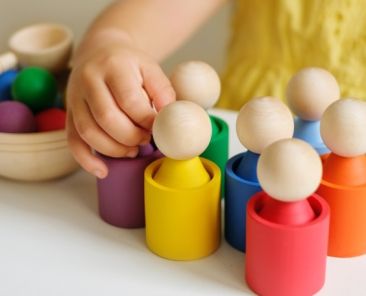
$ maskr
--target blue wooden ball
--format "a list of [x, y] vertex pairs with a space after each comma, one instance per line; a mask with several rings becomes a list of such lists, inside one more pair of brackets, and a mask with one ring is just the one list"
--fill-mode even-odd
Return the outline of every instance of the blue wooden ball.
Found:
[[5, 71], [4, 73], [0, 74], [0, 101], [4, 101], [12, 99], [11, 92], [11, 86], [15, 79], [18, 74], [18, 71], [13, 69], [11, 70]]

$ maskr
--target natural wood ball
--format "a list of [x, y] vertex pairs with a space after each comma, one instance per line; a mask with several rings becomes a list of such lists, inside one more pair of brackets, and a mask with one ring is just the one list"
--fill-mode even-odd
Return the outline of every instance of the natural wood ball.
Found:
[[322, 139], [328, 148], [337, 155], [345, 157], [355, 157], [366, 153], [366, 102], [364, 101], [352, 98], [348, 98], [344, 99], [340, 99], [329, 106], [322, 117], [320, 127]]
[[296, 115], [302, 119], [312, 121], [319, 120], [327, 107], [332, 103], [340, 98], [340, 91], [339, 86], [334, 76], [329, 72], [321, 68], [314, 68], [305, 68], [294, 75], [289, 82], [287, 87], [286, 94], [288, 104], [290, 108]]
[[157, 115], [154, 122], [152, 131], [155, 143], [161, 152], [168, 157], [179, 160], [189, 159], [200, 155], [207, 147], [211, 138], [211, 123], [207, 112], [201, 107], [193, 102], [185, 101], [176, 101], [164, 107]]
[[194, 102], [206, 109], [213, 107], [217, 101], [220, 95], [221, 86], [219, 77], [215, 70], [209, 64], [199, 61], [189, 61], [178, 65], [173, 72], [171, 78], [171, 82], [177, 96], [177, 100], [186, 100]]
[[290, 138], [293, 136], [294, 128], [294, 121], [291, 113], [287, 106], [278, 99], [273, 97], [257, 97], [259, 98], [254, 98], [244, 105], [239, 112], [236, 124], [237, 135], [241, 143], [249, 150], [256, 153], [261, 153], [264, 148], [275, 141], [286, 138]]
[[316, 151], [307, 143], [298, 139], [285, 139], [276, 142], [267, 147], [262, 153], [259, 159], [257, 168], [258, 172], [258, 180], [264, 191], [274, 198], [281, 201], [288, 202], [296, 201], [305, 199], [315, 192], [320, 183], [322, 175], [322, 166], [320, 158]]

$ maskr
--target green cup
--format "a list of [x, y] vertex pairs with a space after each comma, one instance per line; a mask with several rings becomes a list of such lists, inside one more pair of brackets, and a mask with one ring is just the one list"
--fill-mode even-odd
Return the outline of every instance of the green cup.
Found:
[[228, 160], [229, 146], [229, 128], [227, 123], [222, 119], [216, 116], [210, 115], [213, 133], [209, 145], [206, 149], [201, 155], [201, 156], [210, 160], [217, 164], [221, 171], [222, 180], [221, 185], [221, 196], [224, 196], [225, 180], [225, 170], [226, 164]]

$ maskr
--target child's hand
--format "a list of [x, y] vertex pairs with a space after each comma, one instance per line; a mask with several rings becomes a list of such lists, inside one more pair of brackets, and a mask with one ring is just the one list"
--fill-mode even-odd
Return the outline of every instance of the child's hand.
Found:
[[150, 131], [156, 113], [152, 105], [158, 110], [175, 99], [175, 94], [169, 80], [155, 61], [141, 51], [133, 48], [127, 43], [120, 42], [105, 46], [99, 45], [99, 49], [92, 51], [88, 51], [87, 55], [78, 60], [71, 73], [67, 91], [67, 101], [68, 113], [67, 128], [69, 145], [74, 156], [84, 169], [100, 178], [104, 178], [108, 172], [106, 165], [92, 153], [91, 148], [103, 154], [113, 157], [135, 157], [138, 152], [138, 145], [149, 143], [151, 135]]

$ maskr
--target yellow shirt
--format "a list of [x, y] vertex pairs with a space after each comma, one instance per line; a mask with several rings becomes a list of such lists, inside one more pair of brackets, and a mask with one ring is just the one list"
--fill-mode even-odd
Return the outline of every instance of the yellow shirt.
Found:
[[223, 77], [223, 90], [218, 106], [225, 108], [238, 109], [249, 99], [255, 96], [273, 95], [283, 99], [286, 86], [289, 79], [295, 72], [302, 68], [312, 66], [321, 67], [330, 71], [337, 79], [340, 85], [342, 96], [348, 96], [362, 98], [366, 98], [366, 0], [238, 0], [235, 7], [232, 25], [233, 32], [228, 51], [227, 65]]

